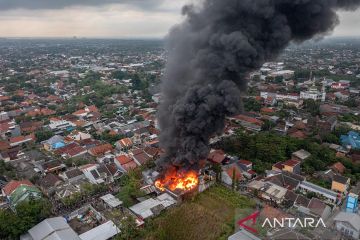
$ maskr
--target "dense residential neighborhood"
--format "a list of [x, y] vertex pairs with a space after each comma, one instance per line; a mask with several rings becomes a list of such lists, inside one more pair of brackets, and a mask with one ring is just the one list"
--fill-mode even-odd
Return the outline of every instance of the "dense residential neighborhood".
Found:
[[[331, 39], [318, 43], [307, 43], [301, 46], [287, 48], [277, 62], [269, 62], [248, 76], [248, 92], [243, 98], [243, 112], [226, 118], [223, 131], [210, 139], [211, 151], [196, 172], [198, 183], [194, 191], [184, 192], [156, 187], [156, 180], [162, 175], [155, 162], [166, 153], [160, 144], [160, 130], [157, 118], [157, 107], [162, 98], [159, 87], [167, 57], [162, 41], [69, 39], [65, 40], [38, 40], [0, 39], [0, 239], [21, 239], [26, 240], [57, 239], [184, 239], [188, 237], [196, 239], [346, 239], [359, 239], [360, 231], [358, 207], [360, 188], [360, 42], [344, 39]], [[257, 234], [243, 228], [235, 232], [234, 224], [235, 212], [260, 211], [260, 218], [307, 217], [321, 218], [326, 224], [326, 229], [297, 227], [271, 228], [256, 226]], [[202, 230], [190, 227], [208, 220], [208, 226]], [[184, 229], [175, 229], [177, 224]]]

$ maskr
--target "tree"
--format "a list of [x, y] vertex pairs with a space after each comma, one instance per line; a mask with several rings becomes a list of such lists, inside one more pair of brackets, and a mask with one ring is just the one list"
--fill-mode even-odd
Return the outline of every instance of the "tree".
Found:
[[119, 70], [112, 73], [112, 75], [113, 78], [120, 80], [124, 79], [128, 77], [128, 74], [126, 72]]
[[270, 131], [274, 126], [275, 128], [275, 124], [271, 121], [269, 120], [265, 120], [264, 124], [262, 126], [262, 131]]
[[304, 106], [307, 111], [311, 113], [312, 116], [316, 116], [320, 114], [320, 104], [312, 99], [306, 99], [304, 102]]
[[130, 240], [135, 239], [138, 237], [139, 233], [139, 231], [137, 227], [136, 222], [134, 217], [130, 215], [126, 215], [128, 216], [123, 217], [120, 223], [121, 227], [121, 231], [119, 235], [116, 236], [115, 240]]
[[138, 74], [134, 74], [132, 77], [131, 82], [132, 80], [132, 88], [135, 90], [141, 90], [142, 88], [142, 82]]
[[37, 131], [35, 134], [36, 137], [36, 141], [40, 143], [41, 142], [47, 140], [53, 136], [54, 136], [54, 133], [52, 131], [46, 130], [40, 130], [42, 131]]
[[244, 99], [244, 107], [246, 111], [252, 111], [259, 112], [262, 106], [261, 103], [256, 100], [257, 99], [251, 98], [247, 98], [249, 99]]
[[138, 173], [134, 171], [131, 171], [128, 175], [126, 179], [122, 182], [123, 186], [120, 189], [120, 191], [117, 196], [123, 203], [124, 206], [127, 207], [131, 206], [134, 202], [134, 198], [139, 197], [144, 195], [144, 193], [140, 190], [141, 184], [138, 176], [137, 175]]
[[16, 208], [16, 213], [4, 209], [0, 210], [0, 239], [19, 239], [19, 236], [24, 233], [32, 227], [46, 218], [50, 216], [50, 212], [51, 206], [49, 202], [45, 200], [36, 200], [32, 201], [26, 202], [21, 202]]

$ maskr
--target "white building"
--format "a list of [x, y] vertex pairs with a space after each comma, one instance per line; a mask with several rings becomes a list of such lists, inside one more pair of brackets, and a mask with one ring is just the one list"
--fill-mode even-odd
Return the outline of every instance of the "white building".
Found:
[[353, 239], [359, 239], [360, 235], [360, 215], [356, 213], [340, 212], [334, 219], [335, 227], [337, 231], [341, 232], [344, 236], [349, 237]]
[[176, 204], [177, 201], [167, 193], [163, 193], [155, 198], [151, 198], [141, 202], [129, 208], [130, 210], [143, 219], [144, 219], [157, 215], [160, 211], [169, 207], [175, 204]]
[[317, 87], [314, 85], [311, 87], [310, 87], [308, 91], [301, 91], [300, 94], [300, 98], [303, 99], [311, 99], [315, 101], [320, 101], [324, 102], [326, 98], [326, 93], [324, 87], [323, 87], [322, 91], [318, 91]]
[[50, 124], [47, 126], [49, 127], [51, 131], [55, 132], [55, 133], [70, 129], [72, 129], [77, 126], [73, 123], [69, 121], [63, 120], [59, 120], [55, 121], [50, 121]]

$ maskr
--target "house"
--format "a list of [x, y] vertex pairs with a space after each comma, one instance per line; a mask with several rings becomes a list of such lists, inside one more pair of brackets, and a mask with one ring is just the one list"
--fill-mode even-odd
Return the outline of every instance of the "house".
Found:
[[340, 175], [335, 174], [333, 177], [332, 181], [331, 190], [338, 192], [340, 192], [344, 194], [346, 194], [348, 189], [349, 189], [350, 183], [350, 178], [347, 178]]
[[254, 180], [248, 184], [248, 188], [249, 190], [254, 192], [256, 191], [259, 197], [267, 201], [269, 201], [273, 203], [280, 204], [284, 201], [286, 192], [288, 191], [287, 189], [277, 185], [270, 182], [260, 181], [258, 180]]
[[326, 204], [319, 199], [314, 197], [310, 200], [303, 196], [299, 194], [296, 194], [296, 199], [294, 203], [294, 206], [298, 209], [296, 210], [308, 216], [314, 217], [317, 218], [321, 218], [325, 220], [330, 216], [331, 212], [331, 208]]
[[305, 160], [311, 156], [311, 153], [308, 152], [303, 149], [297, 151], [293, 153], [292, 154], [292, 159], [300, 161], [304, 161]]
[[291, 159], [289, 160], [288, 160], [284, 162], [283, 163], [283, 171], [286, 171], [297, 174], [300, 174], [301, 169], [300, 168], [300, 163], [302, 162], [295, 160]]
[[325, 201], [331, 204], [339, 204], [341, 201], [338, 194], [335, 192], [325, 188], [319, 186], [314, 184], [307, 181], [304, 181], [300, 183], [299, 188], [303, 193], [306, 193], [311, 192], [321, 196], [325, 199]]
[[98, 108], [96, 106], [92, 105], [93, 106], [87, 106], [83, 109], [81, 109], [77, 111], [72, 114], [73, 115], [79, 118], [83, 118], [88, 117], [88, 118], [93, 117], [93, 116], [98, 114], [99, 112]]
[[264, 181], [272, 183], [285, 188], [289, 190], [297, 190], [300, 185], [301, 182], [305, 180], [304, 177], [301, 176], [290, 172], [284, 171], [283, 172], [279, 172], [274, 174], [274, 175], [267, 176], [264, 180]]
[[39, 180], [39, 184], [40, 188], [46, 196], [50, 196], [55, 193], [56, 189], [56, 187], [60, 185], [62, 182], [59, 177], [51, 173], [49, 174], [46, 175], [46, 176]]
[[324, 120], [320, 120], [318, 119], [316, 124], [317, 124], [319, 130], [322, 135], [323, 133], [323, 135], [331, 133], [335, 128], [337, 124], [337, 117], [335, 116], [328, 116], [330, 117], [326, 117]]
[[164, 193], [154, 198], [150, 198], [137, 204], [130, 207], [129, 208], [130, 210], [138, 216], [143, 219], [149, 218], [158, 215], [163, 210], [172, 206], [176, 204], [176, 200], [171, 196], [167, 193]]
[[272, 166], [272, 170], [277, 171], [287, 171], [292, 173], [299, 174], [301, 170], [300, 167], [300, 163], [302, 162], [292, 159], [291, 159], [284, 162], [280, 162], [276, 163]]
[[247, 160], [242, 159], [238, 161], [237, 164], [240, 168], [242, 170], [242, 174], [248, 179], [251, 179], [256, 177], [256, 173], [252, 168], [252, 162], [251, 162]]
[[121, 201], [113, 195], [111, 194], [107, 194], [99, 198], [106, 204], [107, 207], [112, 209], [117, 208], [123, 204], [123, 202]]
[[341, 135], [340, 137], [340, 141], [343, 147], [347, 148], [348, 149], [360, 149], [360, 134], [357, 132], [351, 131], [347, 134], [349, 135]]
[[247, 171], [252, 169], [252, 162], [251, 162], [247, 160], [242, 159], [238, 161], [239, 166], [243, 168], [243, 169]]
[[125, 172], [128, 172], [134, 169], [139, 166], [132, 158], [127, 155], [123, 154], [124, 155], [120, 155], [115, 158], [115, 161], [114, 161], [117, 167]]
[[57, 150], [55, 149], [61, 148], [65, 146], [64, 139], [65, 138], [59, 135], [54, 135], [54, 136], [47, 140], [42, 142], [42, 144], [45, 150], [50, 151]]
[[76, 143], [72, 143], [60, 148], [57, 149], [53, 152], [56, 154], [60, 155], [64, 158], [71, 158], [78, 157], [87, 153], [87, 149], [84, 148]]
[[80, 239], [83, 240], [103, 240], [114, 239], [115, 236], [120, 233], [120, 229], [117, 227], [113, 221], [109, 220], [102, 224], [94, 228], [93, 228], [86, 232], [79, 235]]
[[339, 174], [343, 174], [344, 173], [346, 169], [344, 165], [340, 162], [337, 162], [333, 164], [330, 168], [335, 172]]
[[104, 144], [97, 146], [94, 147], [89, 149], [89, 151], [88, 151], [90, 155], [97, 157], [104, 155], [107, 153], [109, 153], [113, 151], [113, 148], [111, 144], [105, 143], [107, 144]]
[[349, 237], [353, 239], [359, 239], [360, 235], [360, 216], [358, 213], [340, 212], [334, 217], [335, 228], [338, 231], [343, 235], [347, 237]]
[[42, 172], [47, 173], [57, 173], [62, 170], [66, 168], [66, 165], [62, 162], [58, 160], [51, 160], [46, 162], [45, 162], [39, 165], [38, 166], [38, 167]]
[[4, 151], [10, 149], [11, 147], [8, 141], [0, 141], [0, 151]]
[[76, 131], [71, 132], [68, 136], [67, 134], [67, 138], [72, 139], [74, 141], [78, 141], [78, 142], [83, 140], [90, 139], [93, 137], [90, 134], [75, 130]]
[[228, 185], [229, 186], [231, 186], [236, 184], [243, 180], [244, 180], [244, 176], [243, 176], [241, 168], [235, 163], [232, 164], [223, 166], [222, 167], [221, 178], [222, 182]]
[[81, 240], [81, 239], [78, 235], [70, 226], [67, 222], [65, 218], [61, 217], [56, 217], [52, 218], [49, 218], [44, 220], [40, 223], [31, 228], [28, 232], [20, 237], [20, 240], [50, 240], [54, 239], [63, 240]]
[[48, 126], [49, 129], [56, 134], [61, 134], [65, 131], [72, 131], [76, 126], [75, 124], [69, 121], [63, 120], [59, 120], [55, 119], [57, 120], [50, 120], [50, 124]]
[[241, 114], [236, 116], [230, 117], [230, 120], [234, 121], [237, 123], [238, 123], [246, 129], [250, 131], [254, 131], [257, 132], [261, 131], [261, 128], [264, 123], [264, 122], [255, 118], [244, 115]]
[[17, 181], [13, 180], [6, 185], [5, 186], [2, 190], [3, 195], [7, 197], [8, 202], [9, 202], [12, 209], [14, 210], [19, 203], [25, 201], [32, 199], [38, 199], [42, 197], [41, 191], [33, 185], [30, 181], [26, 180]]
[[9, 138], [9, 142], [11, 147], [18, 146], [22, 144], [29, 143], [29, 142], [33, 142], [35, 137], [34, 135], [30, 135], [26, 136], [18, 136]]
[[153, 159], [141, 149], [137, 149], [129, 152], [129, 154], [138, 165], [143, 165], [149, 162], [149, 161]]
[[126, 151], [132, 148], [133, 144], [132, 140], [129, 138], [125, 138], [118, 140], [115, 144], [116, 148], [121, 151]]
[[84, 166], [83, 166], [80, 168], [82, 172], [83, 172], [85, 176], [89, 181], [90, 183], [95, 184], [107, 183], [112, 182], [114, 181], [111, 174], [107, 168], [103, 165], [95, 164], [88, 164]]
[[84, 179], [85, 177], [85, 176], [81, 170], [77, 168], [73, 168], [75, 169], [71, 169], [60, 174], [59, 175], [63, 180], [71, 183], [72, 182], [79, 181], [77, 180]]
[[118, 179], [123, 175], [123, 171], [118, 168], [116, 164], [111, 162], [112, 163], [107, 163], [103, 165], [108, 171], [111, 175], [114, 180]]
[[211, 150], [208, 156], [208, 160], [213, 163], [218, 164], [222, 164], [225, 160], [226, 159], [225, 152], [222, 150], [213, 150], [215, 149]]

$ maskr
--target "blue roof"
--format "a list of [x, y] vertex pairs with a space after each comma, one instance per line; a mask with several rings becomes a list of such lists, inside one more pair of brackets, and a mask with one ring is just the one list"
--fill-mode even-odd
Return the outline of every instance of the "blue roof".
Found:
[[351, 131], [347, 134], [349, 135], [341, 135], [340, 138], [341, 143], [344, 147], [351, 146], [351, 148], [356, 149], [360, 149], [360, 135], [359, 133], [354, 131]]
[[54, 143], [52, 146], [53, 149], [57, 149], [65, 146], [65, 143], [63, 142], [56, 142], [58, 143]]

